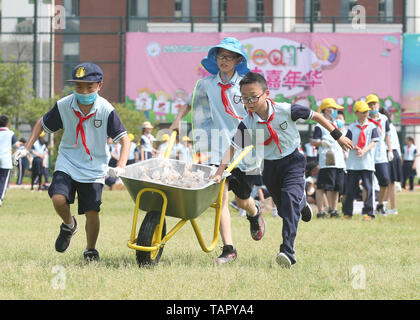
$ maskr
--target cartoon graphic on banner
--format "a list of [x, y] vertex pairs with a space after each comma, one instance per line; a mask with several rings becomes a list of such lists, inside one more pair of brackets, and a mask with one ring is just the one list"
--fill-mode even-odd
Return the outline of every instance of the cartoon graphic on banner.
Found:
[[[400, 34], [350, 34], [328, 33], [240, 33], [233, 34], [217, 33], [127, 33], [126, 84], [126, 102], [128, 106], [144, 112], [150, 121], [172, 122], [178, 112], [181, 104], [191, 94], [197, 80], [208, 76], [208, 72], [201, 66], [201, 61], [213, 45], [219, 43], [222, 38], [230, 36], [240, 40], [247, 55], [250, 70], [265, 75], [272, 98], [277, 101], [295, 102], [306, 105], [314, 110], [318, 108], [320, 101], [326, 97], [332, 97], [343, 106], [347, 123], [356, 120], [352, 108], [353, 103], [373, 92], [380, 98], [381, 105], [389, 110], [394, 121], [401, 122], [401, 111], [400, 107], [401, 89], [396, 83], [400, 83], [401, 79], [400, 67], [401, 66]], [[150, 92], [140, 94], [140, 88], [147, 88]], [[140, 104], [140, 96], [149, 101]], [[147, 77], [139, 77], [139, 74], [147, 74]], [[181, 92], [186, 94], [181, 98]]]
[[138, 94], [135, 101], [136, 105], [136, 109], [145, 113], [146, 118], [149, 119], [149, 112], [152, 108], [152, 99], [150, 95], [151, 93], [149, 89], [145, 88], [141, 88], [138, 90]]

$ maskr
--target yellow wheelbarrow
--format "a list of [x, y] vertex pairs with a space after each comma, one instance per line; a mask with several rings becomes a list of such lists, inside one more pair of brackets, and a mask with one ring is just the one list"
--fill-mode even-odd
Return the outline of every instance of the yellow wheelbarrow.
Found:
[[[222, 182], [218, 184], [211, 180], [200, 188], [184, 188], [136, 178], [141, 166], [145, 166], [150, 170], [161, 170], [159, 164], [163, 159], [150, 159], [127, 166], [125, 174], [121, 178], [135, 204], [135, 206], [130, 239], [127, 244], [129, 248], [136, 250], [136, 259], [139, 266], [144, 266], [157, 264], [162, 254], [164, 246], [167, 242], [186, 222], [190, 221], [203, 252], [212, 252], [217, 245], [218, 239], [222, 204], [223, 192], [226, 178], [237, 165], [254, 146], [249, 146], [243, 150], [239, 156], [231, 163], [222, 176]], [[195, 219], [210, 207], [214, 208], [216, 211], [212, 243], [207, 247]], [[183, 172], [186, 163], [178, 160], [167, 159], [176, 137], [176, 132], [172, 133], [165, 155], [166, 161], [171, 162], [172, 167], [179, 172]], [[204, 170], [204, 178], [208, 178], [214, 168], [209, 166], [197, 164], [191, 164], [191, 171]], [[167, 234], [165, 216], [175, 217], [181, 219]], [[147, 212], [140, 227], [136, 238], [137, 223], [140, 209]]]

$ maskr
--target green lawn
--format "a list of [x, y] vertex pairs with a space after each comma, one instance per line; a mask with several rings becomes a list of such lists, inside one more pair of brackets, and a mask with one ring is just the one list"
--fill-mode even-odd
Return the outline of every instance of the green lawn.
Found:
[[[63, 254], [55, 252], [54, 243], [59, 231], [60, 220], [56, 214], [46, 192], [31, 192], [27, 190], [9, 189], [0, 212], [0, 299], [229, 299], [273, 300], [284, 299], [420, 299], [420, 197], [418, 192], [398, 193], [399, 215], [378, 218], [366, 223], [357, 215], [351, 221], [326, 219], [300, 223], [295, 247], [297, 262], [290, 270], [280, 269], [275, 260], [281, 241], [282, 219], [272, 217], [270, 212], [264, 215], [267, 227], [265, 237], [258, 242], [252, 240], [249, 234], [249, 222], [244, 218], [237, 217], [237, 210], [232, 210], [233, 237], [238, 251], [238, 258], [233, 264], [221, 267], [214, 265], [213, 260], [221, 251], [219, 247], [211, 253], [204, 253], [201, 249], [190, 224], [186, 224], [166, 245], [158, 266], [151, 268], [138, 268], [135, 258], [135, 251], [125, 246], [130, 234], [134, 204], [126, 190], [104, 191], [101, 218], [101, 229], [97, 247], [101, 256], [101, 263], [85, 265], [82, 254], [85, 247], [84, 217], [78, 217], [79, 229], [68, 251]], [[214, 221], [214, 209], [209, 209], [197, 219], [198, 223], [207, 242], [211, 240]], [[167, 229], [171, 228], [179, 219], [167, 218]]]

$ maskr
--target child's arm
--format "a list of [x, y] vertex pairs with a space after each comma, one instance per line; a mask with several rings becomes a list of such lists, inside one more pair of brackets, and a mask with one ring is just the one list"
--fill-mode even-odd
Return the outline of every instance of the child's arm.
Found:
[[312, 119], [317, 122], [329, 131], [333, 137], [345, 151], [348, 149], [352, 150], [354, 147], [352, 141], [346, 137], [342, 135], [340, 131], [339, 130], [334, 128], [334, 127], [322, 114], [317, 112], [313, 112], [313, 114]]
[[363, 148], [363, 149], [358, 148], [360, 147], [356, 147], [356, 154], [358, 157], [362, 157], [375, 146], [376, 142], [375, 141], [371, 141], [371, 143]]
[[192, 107], [188, 104], [186, 104], [180, 108], [174, 121], [169, 128], [169, 130], [178, 130], [179, 133], [180, 131], [180, 123], [183, 117], [184, 117], [190, 112], [191, 108]]
[[120, 156], [117, 163], [117, 167], [124, 168], [125, 168], [128, 159], [131, 143], [131, 142], [127, 134], [120, 139], [121, 147], [121, 149]]
[[212, 178], [217, 182], [215, 183], [219, 183], [221, 182], [221, 178], [223, 174], [223, 172], [231, 161], [235, 152], [235, 148], [231, 145], [230, 146], [224, 153], [222, 157], [222, 159], [217, 171], [216, 172]]

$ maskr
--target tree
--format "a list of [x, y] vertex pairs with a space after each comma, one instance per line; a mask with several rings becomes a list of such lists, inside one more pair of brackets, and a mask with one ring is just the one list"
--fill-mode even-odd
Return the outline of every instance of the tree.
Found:
[[0, 55], [0, 113], [5, 114], [10, 118], [13, 125], [17, 129], [22, 122], [24, 111], [29, 102], [32, 97], [32, 85], [30, 76], [31, 70], [27, 63], [1, 63], [2, 59]]
[[137, 111], [139, 110], [131, 109], [127, 108], [125, 104], [119, 103], [115, 103], [113, 104], [122, 122], [128, 133], [133, 133], [138, 139], [142, 133], [142, 124], [146, 119], [144, 113]]

